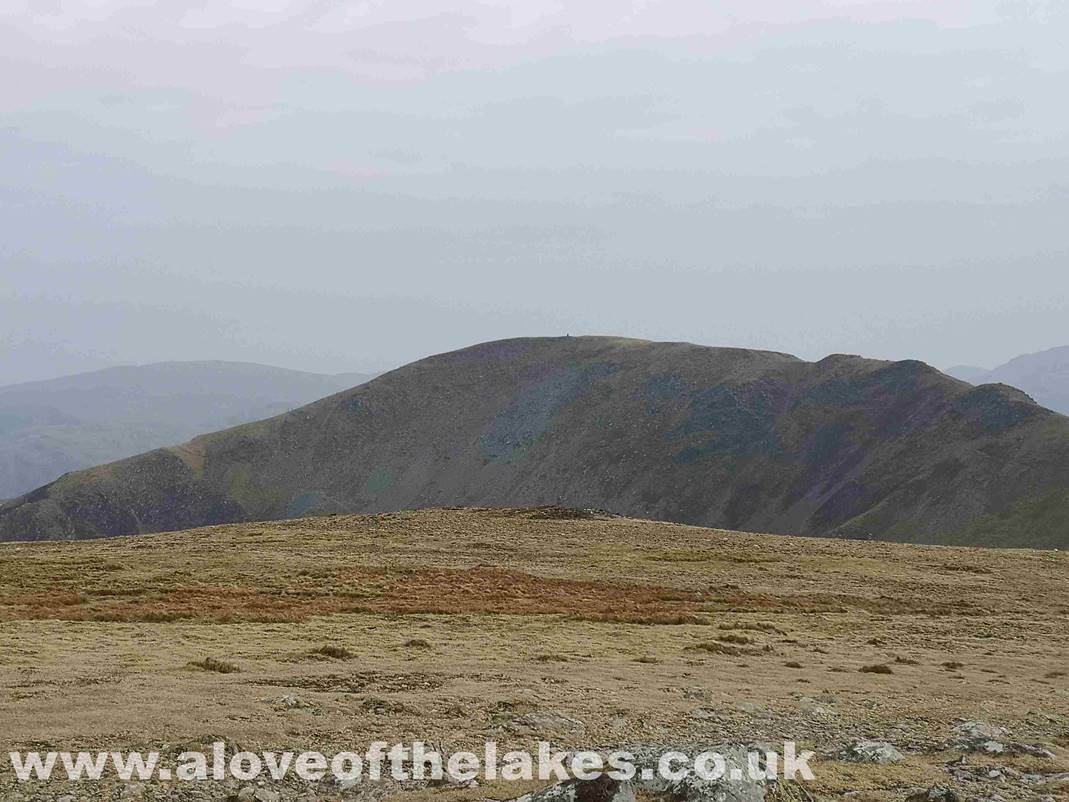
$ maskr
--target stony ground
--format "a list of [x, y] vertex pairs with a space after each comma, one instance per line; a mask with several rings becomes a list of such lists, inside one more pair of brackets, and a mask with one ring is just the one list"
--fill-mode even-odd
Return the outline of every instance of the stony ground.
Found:
[[[909, 799], [1069, 800], [1069, 555], [1057, 552], [952, 549], [753, 535], [549, 510], [432, 510], [420, 512], [216, 527], [175, 534], [87, 542], [0, 545], [0, 749], [180, 749], [219, 738], [248, 749], [362, 751], [371, 740], [427, 740], [448, 749], [479, 748], [486, 739], [520, 747], [546, 737], [562, 747], [796, 741], [818, 753], [815, 782], [776, 791], [780, 798], [899, 800]], [[242, 787], [240, 783], [131, 786], [57, 783], [20, 785], [0, 758], [0, 799], [207, 798], [347, 798], [369, 792], [319, 784]], [[446, 802], [515, 796], [529, 787], [502, 783], [473, 788], [386, 788], [384, 794]]]

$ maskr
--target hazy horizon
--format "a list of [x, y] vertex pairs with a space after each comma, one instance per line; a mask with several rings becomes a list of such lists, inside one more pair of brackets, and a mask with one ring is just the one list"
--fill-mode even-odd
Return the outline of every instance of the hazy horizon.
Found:
[[[13, 382], [4, 382], [0, 379], [0, 389], [16, 385], [47, 381], [54, 379], [67, 378], [81, 374], [120, 368], [133, 368], [172, 363], [199, 363], [216, 362], [258, 365], [268, 368], [277, 368], [309, 373], [326, 377], [365, 373], [371, 376], [376, 376], [417, 360], [440, 353], [436, 351], [428, 351], [409, 360], [395, 364], [385, 364], [380, 367], [366, 370], [335, 370], [311, 371], [304, 368], [261, 362], [251, 362], [243, 360], [228, 360], [209, 357], [202, 359], [195, 358], [171, 360], [151, 360], [143, 362], [119, 362], [47, 376], [25, 379]], [[932, 365], [941, 371], [947, 372], [958, 368], [962, 369], [977, 368], [987, 371], [1000, 367], [1003, 363], [996, 365], [978, 365], [972, 364]], [[739, 347], [725, 344], [693, 343], [715, 347]], [[1042, 351], [1058, 350], [1069, 346], [1055, 346]], [[1020, 354], [1015, 356], [1028, 356], [1043, 351]], [[823, 357], [815, 357], [808, 361], [816, 361]], [[832, 353], [846, 353], [844, 352], [829, 352], [826, 356]], [[907, 359], [912, 357], [901, 357]]]
[[481, 341], [524, 335], [603, 334], [785, 351], [812, 360], [834, 352], [992, 368], [1017, 355], [1067, 344], [1069, 311], [1069, 115], [1062, 102], [1069, 69], [1069, 8], [1055, 2], [756, 2], [717, 8], [698, 2], [597, 3], [571, 7], [553, 2], [325, 3], [318, 0], [225, 3], [0, 1], [0, 205], [6, 222], [0, 245], [0, 386], [123, 364], [210, 359], [254, 362], [321, 373], [373, 372]]

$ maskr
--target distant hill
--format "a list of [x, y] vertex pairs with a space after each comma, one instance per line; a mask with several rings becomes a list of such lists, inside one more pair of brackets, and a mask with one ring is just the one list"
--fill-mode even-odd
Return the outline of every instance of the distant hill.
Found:
[[1040, 405], [1069, 416], [1069, 346], [1062, 346], [1045, 351], [1019, 356], [1002, 365], [991, 370], [969, 366], [957, 366], [946, 371], [951, 375], [974, 384], [998, 382], [1017, 387], [1033, 397]]
[[837, 354], [811, 364], [788, 354], [602, 337], [502, 340], [424, 359], [292, 412], [64, 477], [0, 508], [0, 539], [78, 538], [180, 529], [211, 523], [274, 519], [349, 511], [371, 512], [450, 505], [525, 506], [553, 504], [606, 510], [631, 516], [767, 532], [993, 545], [1069, 546], [1069, 419], [1042, 408], [1018, 390], [999, 385], [969, 386], [917, 361], [887, 362]]
[[171, 362], [114, 368], [55, 379], [0, 387], [0, 498], [12, 498], [71, 471], [111, 461], [162, 446], [180, 443], [198, 434], [274, 415], [364, 382], [371, 377], [358, 374], [323, 375], [246, 363], [220, 362]]

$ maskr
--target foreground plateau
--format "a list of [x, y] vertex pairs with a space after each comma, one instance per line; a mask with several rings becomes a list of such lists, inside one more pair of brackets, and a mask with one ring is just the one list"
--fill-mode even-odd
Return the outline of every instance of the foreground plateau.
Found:
[[[481, 748], [486, 740], [526, 749], [542, 738], [568, 748], [795, 741], [817, 753], [812, 783], [768, 787], [768, 799], [904, 800], [920, 792], [935, 800], [1069, 800], [1069, 555], [1058, 551], [999, 551], [755, 535], [619, 518], [584, 511], [457, 509], [227, 525], [169, 534], [92, 541], [0, 544], [0, 799], [169, 799], [249, 798], [243, 784], [153, 784], [122, 789], [110, 783], [17, 783], [5, 758], [8, 749], [169, 749], [221, 739], [247, 749], [361, 751], [372, 741], [429, 741], [449, 750]], [[443, 802], [512, 798], [535, 784], [485, 783], [477, 787], [342, 788], [293, 780], [260, 788], [261, 798], [346, 799], [377, 794]]]

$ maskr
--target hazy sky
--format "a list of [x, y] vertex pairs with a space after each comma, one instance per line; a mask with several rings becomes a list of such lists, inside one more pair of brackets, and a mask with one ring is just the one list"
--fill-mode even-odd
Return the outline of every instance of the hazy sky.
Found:
[[516, 335], [602, 333], [785, 350], [811, 359], [835, 352], [990, 366], [1016, 354], [1069, 343], [1069, 2], [947, 0], [632, 0], [256, 1], [0, 0], [0, 384], [122, 363], [207, 358], [248, 360], [321, 371], [376, 369], [483, 340]]

